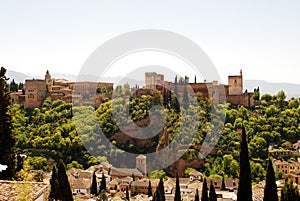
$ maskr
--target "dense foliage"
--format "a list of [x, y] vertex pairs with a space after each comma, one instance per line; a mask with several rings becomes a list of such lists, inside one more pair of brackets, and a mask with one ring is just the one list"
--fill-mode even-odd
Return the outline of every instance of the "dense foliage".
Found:
[[0, 170], [0, 179], [11, 179], [14, 175], [16, 172], [17, 166], [16, 159], [15, 154], [16, 156], [16, 150], [15, 145], [16, 141], [15, 136], [12, 132], [11, 130], [12, 126], [12, 118], [8, 113], [8, 108], [10, 104], [10, 96], [9, 85], [7, 84], [7, 80], [8, 80], [5, 75], [6, 71], [6, 69], [2, 67], [1, 66], [0, 77], [0, 163], [1, 165], [5, 165], [7, 166], [6, 170], [5, 170], [1, 172]]
[[[22, 108], [18, 105], [11, 106], [9, 112], [13, 122], [12, 132], [16, 137], [16, 146], [28, 156], [25, 162], [33, 170], [50, 171], [49, 164], [57, 162], [60, 158], [67, 164], [67, 168], [86, 168], [110, 157], [115, 158], [122, 158], [123, 152], [114, 147], [133, 153], [149, 153], [163, 148], [175, 139], [177, 144], [185, 145], [179, 152], [181, 158], [188, 161], [201, 159], [203, 153], [199, 152], [197, 146], [203, 144], [204, 140], [210, 144], [217, 143], [218, 150], [217, 154], [209, 155], [204, 159], [204, 165], [199, 169], [206, 177], [217, 178], [237, 178], [239, 174], [239, 156], [241, 139], [238, 131], [244, 123], [248, 137], [248, 147], [250, 155], [250, 167], [252, 174], [252, 182], [258, 182], [265, 179], [269, 145], [287, 148], [292, 145], [289, 144], [300, 137], [300, 108], [298, 100], [294, 99], [284, 102], [286, 95], [281, 91], [275, 97], [268, 94], [262, 96], [260, 101], [257, 93], [256, 107], [248, 108], [226, 104], [214, 105], [211, 100], [195, 99], [188, 97], [183, 98], [192, 103], [189, 107], [179, 107], [175, 94], [166, 91], [161, 95], [157, 90], [148, 95], [143, 95], [125, 100], [121, 97], [129, 94], [128, 86], [122, 87], [118, 86], [115, 90], [117, 95], [115, 99], [103, 103], [96, 109], [90, 106], [75, 105], [59, 100], [46, 99], [41, 108]], [[133, 122], [140, 127], [146, 127], [150, 122], [149, 115], [155, 113], [159, 114], [155, 122], [160, 122], [159, 117], [166, 118], [166, 123], [157, 135], [144, 141], [133, 138], [129, 138], [120, 130], [120, 126]], [[155, 171], [147, 175], [153, 178], [166, 178], [166, 174], [162, 171]], [[136, 164], [133, 157], [131, 161], [118, 161], [120, 165]], [[160, 105], [164, 109], [155, 108], [151, 110], [154, 105]], [[108, 140], [104, 139], [99, 136], [102, 132]], [[112, 111], [116, 111], [120, 115], [113, 116]], [[213, 130], [221, 135], [213, 135]], [[180, 133], [180, 138], [175, 137]], [[180, 128], [184, 123], [184, 129]]]

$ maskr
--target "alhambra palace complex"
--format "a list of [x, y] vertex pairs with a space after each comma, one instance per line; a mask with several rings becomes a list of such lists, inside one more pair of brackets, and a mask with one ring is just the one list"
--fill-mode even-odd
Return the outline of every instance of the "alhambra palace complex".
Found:
[[[53, 100], [63, 100], [70, 103], [70, 102], [78, 100], [85, 105], [92, 105], [97, 107], [102, 103], [112, 98], [113, 83], [103, 82], [73, 82], [63, 79], [57, 79], [51, 78], [49, 71], [47, 71], [44, 79], [39, 79], [25, 80], [25, 90], [11, 93], [11, 98], [12, 104], [17, 103], [25, 107], [40, 107], [45, 99], [49, 97]], [[178, 83], [169, 82], [164, 80], [164, 75], [158, 74], [154, 72], [145, 72], [145, 80], [146, 88], [132, 89], [135, 93], [133, 95], [137, 96], [145, 94], [149, 94], [152, 90], [158, 90], [163, 93], [164, 88], [174, 91], [176, 85], [179, 95], [183, 93], [184, 87], [184, 83], [189, 83], [190, 89], [193, 89], [194, 93], [202, 98], [212, 98], [214, 102], [219, 102], [226, 101], [229, 103], [236, 105], [242, 105], [246, 107], [250, 107], [254, 106], [253, 92], [243, 91], [243, 78], [242, 71], [240, 71], [240, 75], [232, 76], [228, 76], [228, 85], [219, 84], [217, 81], [210, 82], [196, 83], [196, 78], [194, 83], [190, 83], [188, 77], [182, 78], [179, 79]], [[106, 88], [105, 93], [101, 92], [100, 88]]]
[[[40, 107], [45, 99], [49, 97], [53, 100], [63, 100], [70, 103], [77, 100], [84, 104], [89, 105], [94, 105], [97, 107], [103, 102], [104, 102], [111, 98], [113, 87], [113, 83], [101, 82], [71, 82], [67, 80], [63, 79], [57, 79], [51, 78], [49, 71], [47, 71], [44, 79], [39, 79], [25, 80], [25, 89], [22, 93], [21, 91], [11, 93], [11, 98], [12, 104], [18, 103], [26, 108], [29, 107]], [[105, 86], [107, 93], [100, 93], [100, 89]]]

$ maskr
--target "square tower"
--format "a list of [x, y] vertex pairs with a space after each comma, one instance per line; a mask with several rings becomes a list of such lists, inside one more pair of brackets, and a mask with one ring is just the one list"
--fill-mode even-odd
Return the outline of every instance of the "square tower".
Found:
[[145, 84], [147, 89], [155, 89], [157, 85], [160, 85], [164, 80], [164, 75], [155, 73], [156, 72], [146, 72], [145, 75]]
[[234, 76], [228, 76], [229, 95], [241, 95], [243, 92], [243, 81], [242, 70], [240, 70], [240, 75]]
[[38, 80], [35, 79], [31, 80], [25, 80], [25, 100], [24, 107], [40, 107], [42, 104], [47, 95], [46, 82], [45, 80]]
[[142, 174], [145, 175], [147, 174], [147, 169], [146, 160], [146, 156], [141, 154], [142, 155], [140, 155], [136, 157], [136, 168], [140, 171], [141, 171]]

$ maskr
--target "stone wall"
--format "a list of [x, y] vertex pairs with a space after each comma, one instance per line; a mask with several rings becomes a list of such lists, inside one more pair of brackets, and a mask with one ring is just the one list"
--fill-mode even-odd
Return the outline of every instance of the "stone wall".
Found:
[[38, 80], [32, 79], [34, 80], [26, 80], [25, 83], [25, 98], [24, 107], [40, 107], [42, 103], [47, 96], [47, 93], [46, 84], [45, 80]]

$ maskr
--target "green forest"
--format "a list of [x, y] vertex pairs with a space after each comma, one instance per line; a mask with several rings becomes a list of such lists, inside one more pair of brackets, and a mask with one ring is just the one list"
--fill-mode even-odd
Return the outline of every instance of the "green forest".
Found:
[[[210, 99], [204, 99], [188, 97], [183, 93], [183, 101], [188, 100], [189, 106], [180, 107], [175, 95], [167, 92], [161, 93], [155, 90], [149, 95], [145, 95], [123, 99], [128, 93], [128, 87], [118, 87], [114, 90], [117, 95], [114, 99], [101, 104], [98, 108], [68, 103], [60, 100], [52, 101], [49, 97], [44, 101], [41, 108], [23, 108], [16, 104], [9, 107], [9, 113], [13, 122], [12, 132], [16, 138], [17, 153], [28, 155], [22, 168], [27, 171], [20, 171], [17, 177], [21, 180], [25, 178], [24, 174], [30, 170], [34, 172], [50, 171], [52, 164], [62, 159], [68, 168], [74, 167], [79, 168], [87, 168], [102, 161], [106, 161], [109, 156], [122, 156], [123, 152], [111, 147], [115, 146], [125, 151], [140, 154], [153, 152], [162, 149], [175, 139], [177, 143], [191, 147], [182, 149], [181, 159], [188, 161], [201, 159], [201, 154], [195, 147], [202, 144], [205, 138], [209, 137], [209, 143], [215, 144], [219, 151], [215, 154], [209, 155], [204, 159], [204, 165], [200, 167], [191, 167], [187, 169], [186, 173], [194, 169], [200, 170], [205, 176], [213, 178], [237, 178], [239, 174], [240, 130], [244, 124], [248, 137], [248, 144], [251, 160], [252, 182], [255, 183], [265, 179], [268, 154], [268, 149], [270, 145], [280, 148], [291, 148], [291, 143], [300, 138], [300, 108], [299, 101], [293, 98], [285, 102], [286, 96], [282, 90], [276, 95], [265, 94], [260, 97], [256, 93], [256, 105], [252, 108], [247, 108], [226, 103], [214, 105]], [[133, 138], [126, 138], [115, 121], [116, 117], [112, 115], [113, 111], [118, 112], [118, 121], [125, 124], [132, 121], [140, 127], [146, 127], [149, 123], [149, 114], [157, 112], [160, 116], [166, 119], [166, 123], [157, 135], [147, 140], [137, 140]], [[106, 143], [98, 136], [102, 131], [110, 143]], [[150, 111], [154, 105], [160, 105], [163, 111], [159, 110]], [[160, 171], [154, 171], [151, 175], [166, 175]], [[126, 162], [135, 164], [134, 160]], [[275, 173], [279, 178], [281, 173]], [[220, 135], [213, 135], [213, 131]], [[183, 117], [189, 120], [184, 122]], [[161, 118], [156, 121], [161, 123]], [[180, 138], [175, 137], [180, 133]], [[295, 153], [295, 158], [299, 154]], [[184, 129], [181, 128], [184, 123]]]

